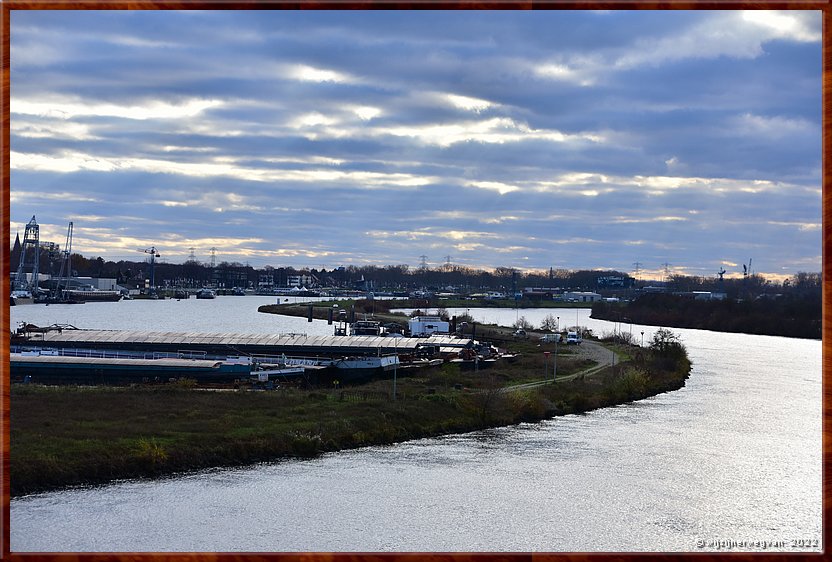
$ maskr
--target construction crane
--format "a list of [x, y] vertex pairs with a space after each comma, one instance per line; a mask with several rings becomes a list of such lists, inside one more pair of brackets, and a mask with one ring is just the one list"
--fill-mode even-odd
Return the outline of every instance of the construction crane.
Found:
[[73, 222], [69, 221], [66, 239], [64, 247], [60, 270], [57, 283], [56, 283], [52, 297], [57, 303], [63, 300], [63, 295], [61, 286], [66, 273], [66, 279], [65, 288], [70, 290], [70, 280], [72, 276], [71, 261], [71, 255], [73, 231]]
[[145, 253], [150, 255], [150, 281], [151, 289], [155, 289], [155, 275], [154, 271], [155, 263], [155, 258], [161, 257], [154, 245], [153, 247], [147, 249], [139, 250]]
[[[40, 251], [39, 228], [34, 215], [27, 225], [25, 229], [24, 241], [21, 247], [20, 259], [14, 284], [13, 289], [20, 292], [29, 292], [34, 297], [38, 290]], [[30, 283], [26, 278], [27, 255], [31, 256], [31, 264], [32, 278]]]

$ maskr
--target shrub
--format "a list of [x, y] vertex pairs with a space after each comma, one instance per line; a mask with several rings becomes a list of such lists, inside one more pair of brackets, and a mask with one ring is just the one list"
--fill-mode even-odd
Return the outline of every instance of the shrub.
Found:
[[166, 463], [168, 455], [163, 446], [157, 443], [155, 439], [140, 438], [137, 444], [137, 451], [136, 456], [141, 466], [150, 471], [154, 472]]
[[530, 330], [535, 327], [522, 315], [513, 325], [514, 329], [519, 329]]
[[544, 331], [555, 331], [559, 329], [558, 323], [558, 319], [552, 314], [548, 314], [541, 323], [540, 329]]

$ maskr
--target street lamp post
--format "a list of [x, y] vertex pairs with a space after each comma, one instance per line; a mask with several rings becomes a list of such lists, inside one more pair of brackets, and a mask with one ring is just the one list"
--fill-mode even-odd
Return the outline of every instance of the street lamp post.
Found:
[[557, 381], [556, 380], [557, 372], [557, 360], [558, 348], [558, 344], [560, 337], [560, 333], [558, 333], [555, 342], [556, 346], [555, 347], [554, 364], [553, 377], [553, 382]]
[[559, 326], [559, 316], [557, 316], [556, 330], [557, 336], [555, 340], [556, 347], [555, 351], [554, 360], [553, 383], [556, 379], [557, 371], [557, 365], [558, 347], [559, 341], [561, 336]]
[[392, 395], [393, 401], [397, 400], [396, 399], [396, 393], [397, 371], [398, 360], [397, 347], [397, 340], [394, 343], [394, 361], [393, 388]]

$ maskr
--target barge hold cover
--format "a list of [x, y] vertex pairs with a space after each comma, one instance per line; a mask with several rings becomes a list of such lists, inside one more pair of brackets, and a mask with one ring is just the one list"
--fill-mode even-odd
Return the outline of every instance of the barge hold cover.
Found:
[[408, 338], [357, 336], [310, 336], [300, 335], [226, 334], [105, 330], [77, 330], [33, 334], [29, 339], [30, 344], [58, 347], [90, 347], [100, 349], [149, 349], [169, 351], [192, 350], [196, 351], [231, 350], [247, 353], [282, 353], [294, 355], [322, 354], [335, 356], [350, 355], [370, 355], [412, 352], [420, 348], [447, 349], [456, 349], [469, 346], [472, 340], [443, 336], [435, 336], [424, 338]]

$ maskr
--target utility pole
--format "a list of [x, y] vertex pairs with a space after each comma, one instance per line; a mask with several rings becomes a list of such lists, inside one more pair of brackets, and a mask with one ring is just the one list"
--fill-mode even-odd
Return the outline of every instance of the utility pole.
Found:
[[664, 282], [669, 279], [669, 263], [665, 262], [665, 263], [661, 264], [664, 268], [662, 281]]

